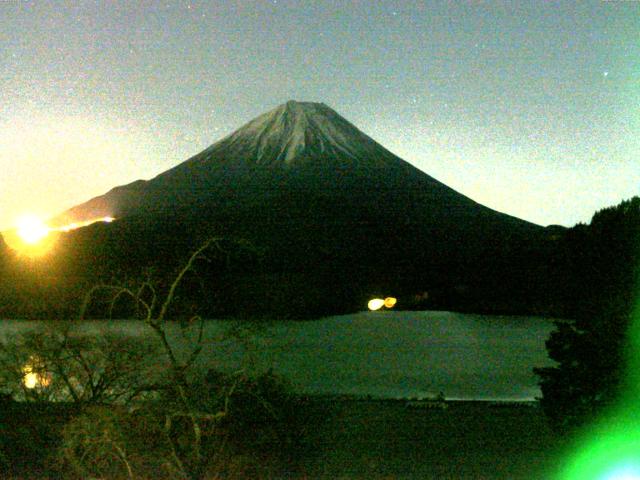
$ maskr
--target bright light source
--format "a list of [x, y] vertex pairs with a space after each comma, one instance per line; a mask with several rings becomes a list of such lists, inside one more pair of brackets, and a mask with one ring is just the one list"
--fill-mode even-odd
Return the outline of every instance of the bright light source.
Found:
[[34, 245], [46, 237], [49, 233], [50, 229], [40, 218], [34, 215], [26, 215], [19, 218], [17, 222], [17, 233], [21, 240], [30, 245]]
[[384, 306], [389, 309], [394, 307], [396, 305], [397, 301], [398, 300], [394, 297], [388, 297], [384, 299]]
[[41, 373], [36, 371], [35, 366], [40, 360], [36, 357], [31, 357], [29, 363], [22, 367], [23, 378], [22, 381], [24, 385], [27, 389], [33, 389], [37, 387], [48, 387], [51, 383], [51, 375], [47, 373]]
[[25, 373], [23, 380], [24, 385], [27, 389], [31, 389], [35, 388], [38, 384], [38, 376], [36, 373], [32, 372], [27, 372], [29, 373]]
[[383, 299], [378, 298], [374, 298], [368, 302], [368, 306], [369, 310], [374, 311], [378, 310], [384, 306], [385, 302]]
[[628, 464], [620, 466], [607, 474], [601, 480], [640, 480], [640, 464]]
[[11, 248], [19, 253], [28, 257], [38, 257], [50, 252], [53, 246], [59, 237], [58, 232], [69, 232], [99, 222], [110, 223], [117, 219], [111, 216], [99, 217], [83, 221], [79, 221], [56, 227], [50, 227], [38, 217], [34, 215], [24, 215], [17, 220], [15, 230], [3, 232], [4, 239]]

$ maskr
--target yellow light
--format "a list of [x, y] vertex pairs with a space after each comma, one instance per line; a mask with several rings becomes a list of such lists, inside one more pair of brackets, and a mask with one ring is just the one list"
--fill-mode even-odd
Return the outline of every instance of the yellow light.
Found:
[[371, 299], [368, 303], [368, 306], [369, 310], [374, 311], [378, 310], [384, 306], [385, 302], [383, 299], [377, 298], [373, 298], [375, 299]]
[[51, 383], [51, 375], [48, 373], [41, 373], [34, 371], [34, 365], [40, 361], [37, 357], [31, 357], [28, 363], [24, 366], [22, 368], [23, 377], [22, 381], [24, 385], [28, 389], [33, 389], [39, 386], [42, 387], [48, 387]]
[[38, 257], [50, 252], [59, 237], [59, 232], [69, 232], [99, 222], [110, 223], [117, 219], [111, 216], [98, 217], [88, 220], [75, 222], [60, 226], [54, 227], [50, 227], [43, 221], [35, 215], [24, 215], [17, 220], [15, 229], [2, 232], [5, 242], [14, 250], [28, 257]]
[[37, 374], [33, 372], [29, 372], [24, 375], [23, 382], [26, 388], [31, 389], [35, 388], [38, 384], [38, 376]]
[[396, 305], [397, 301], [398, 300], [394, 297], [388, 297], [384, 299], [384, 306], [389, 309], [394, 307]]
[[35, 245], [43, 239], [49, 234], [50, 230], [49, 228], [41, 219], [34, 215], [26, 215], [19, 218], [17, 222], [17, 234], [27, 245]]
[[16, 221], [16, 228], [2, 232], [2, 235], [7, 245], [21, 255], [34, 258], [42, 256], [51, 252], [56, 242], [57, 236], [57, 229], [51, 228], [42, 220], [38, 216], [31, 214], [20, 216]]

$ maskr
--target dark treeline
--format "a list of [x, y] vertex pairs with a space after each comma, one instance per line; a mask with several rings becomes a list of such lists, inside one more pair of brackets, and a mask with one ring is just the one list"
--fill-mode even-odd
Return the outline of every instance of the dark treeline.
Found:
[[[125, 218], [109, 224], [99, 224], [61, 235], [51, 252], [33, 260], [15, 253], [3, 244], [0, 262], [0, 315], [5, 318], [74, 318], [84, 295], [95, 283], [126, 285], [149, 279], [161, 292], [191, 252], [207, 238], [218, 237], [225, 239], [200, 262], [183, 285], [176, 301], [175, 314], [187, 315], [195, 311], [207, 317], [260, 317], [307, 318], [362, 310], [371, 296], [392, 295], [399, 298], [397, 309], [444, 309], [482, 313], [529, 314], [574, 318], [588, 315], [606, 299], [616, 298], [610, 305], [623, 305], [636, 263], [637, 227], [628, 219], [640, 201], [636, 198], [596, 213], [589, 225], [579, 224], [572, 228], [557, 227], [504, 229], [504, 224], [493, 224], [485, 218], [456, 218], [456, 211], [438, 221], [447, 222], [446, 228], [425, 232], [421, 222], [393, 218], [381, 221], [379, 215], [352, 207], [341, 209], [315, 198], [314, 212], [324, 212], [331, 222], [311, 221], [306, 214], [308, 198], [295, 203], [286, 198], [286, 208], [279, 209], [272, 203], [235, 211], [233, 217], [217, 213], [212, 209], [189, 209], [161, 215]], [[132, 313], [125, 310], [115, 312], [124, 317]], [[402, 230], [393, 227], [398, 221], [404, 222]], [[95, 315], [102, 315], [97, 305]]]
[[617, 316], [629, 313], [635, 293], [634, 287], [637, 283], [639, 267], [640, 237], [640, 197], [635, 197], [614, 207], [603, 209], [594, 215], [589, 225], [579, 225], [567, 231], [554, 257], [556, 277], [553, 279], [558, 287], [558, 302], [568, 307], [567, 316], [579, 319], [592, 318], [594, 313]]
[[631, 342], [634, 336], [631, 332], [635, 307], [640, 305], [640, 199], [635, 197], [616, 206], [602, 210], [595, 214], [590, 225], [579, 225], [568, 231], [555, 258], [559, 266], [558, 275], [554, 280], [558, 286], [557, 298], [567, 309], [569, 321], [558, 322], [546, 345], [550, 357], [557, 362], [557, 366], [537, 369], [543, 394], [542, 405], [552, 420], [552, 425], [564, 430], [570, 430], [594, 419], [606, 408], [615, 405], [625, 395], [631, 395], [635, 405], [637, 387], [636, 382], [637, 372], [628, 371], [630, 361], [637, 359], [638, 354]]

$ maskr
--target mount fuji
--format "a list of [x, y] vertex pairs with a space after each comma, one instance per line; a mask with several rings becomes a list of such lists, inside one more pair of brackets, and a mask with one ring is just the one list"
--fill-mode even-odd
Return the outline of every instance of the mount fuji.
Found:
[[231, 207], [282, 196], [284, 192], [297, 193], [301, 192], [328, 197], [356, 197], [373, 201], [378, 212], [386, 211], [393, 216], [387, 220], [397, 223], [397, 216], [406, 217], [408, 213], [459, 215], [493, 218], [514, 225], [533, 227], [525, 222], [493, 211], [474, 202], [444, 185], [393, 154], [358, 129], [326, 105], [319, 103], [289, 101], [251, 121], [236, 131], [184, 162], [148, 181], [139, 180], [128, 185], [117, 187], [106, 194], [70, 209], [54, 220], [56, 225], [87, 221], [93, 218], [109, 216], [120, 218], [135, 214], [167, 211], [178, 208], [203, 206], [212, 201], [222, 208]]
[[[481, 205], [424, 173], [387, 150], [323, 103], [290, 101], [258, 117], [196, 155], [148, 181], [140, 180], [114, 189], [66, 211], [51, 222], [56, 226], [108, 216], [117, 218], [112, 224], [90, 226], [68, 235], [83, 244], [92, 238], [109, 245], [105, 257], [127, 259], [113, 261], [129, 269], [156, 264], [177, 250], [192, 247], [197, 239], [210, 235], [247, 239], [261, 251], [259, 265], [246, 269], [232, 281], [238, 291], [252, 291], [271, 302], [300, 303], [300, 309], [307, 309], [311, 297], [319, 305], [329, 296], [347, 305], [373, 294], [436, 292], [445, 304], [452, 292], [501, 290], [499, 283], [513, 281], [514, 264], [545, 229]], [[83, 261], [96, 256], [87, 252]]]

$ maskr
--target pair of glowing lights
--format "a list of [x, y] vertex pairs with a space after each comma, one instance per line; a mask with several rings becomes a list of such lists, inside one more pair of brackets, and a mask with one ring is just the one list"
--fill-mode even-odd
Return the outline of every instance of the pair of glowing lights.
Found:
[[397, 303], [397, 299], [393, 297], [387, 297], [383, 299], [377, 298], [371, 299], [368, 303], [369, 310], [374, 311], [379, 310], [384, 307], [390, 309], [394, 307]]

